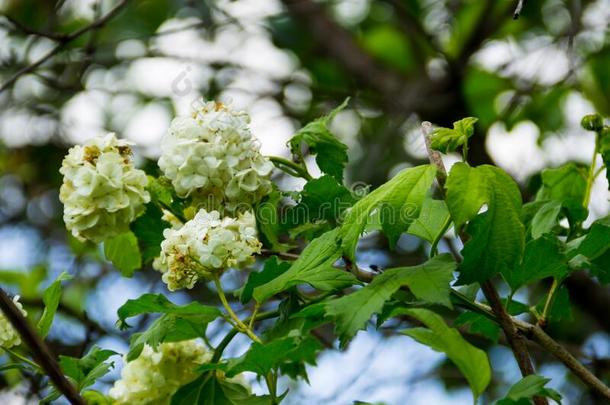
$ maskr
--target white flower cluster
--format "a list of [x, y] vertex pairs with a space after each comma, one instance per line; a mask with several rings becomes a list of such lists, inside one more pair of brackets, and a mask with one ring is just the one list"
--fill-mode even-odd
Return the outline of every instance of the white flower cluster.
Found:
[[125, 364], [121, 374], [121, 379], [115, 382], [108, 395], [118, 404], [139, 405], [164, 405], [170, 403], [172, 395], [182, 386], [190, 382], [197, 376], [196, 367], [209, 361], [212, 357], [210, 352], [200, 343], [196, 340], [190, 340], [172, 343], [161, 343], [155, 350], [150, 345], [145, 345], [139, 357]]
[[64, 177], [60, 192], [60, 199], [64, 205], [64, 219], [66, 226], [76, 238], [99, 242], [127, 231], [129, 225], [144, 209], [144, 204], [150, 200], [149, 194], [146, 190], [147, 178], [144, 172], [135, 168], [131, 159], [131, 149], [125, 141], [117, 139], [113, 133], [102, 137], [94, 138], [84, 145], [73, 146], [63, 161], [60, 172]]
[[260, 146], [248, 128], [249, 116], [244, 112], [235, 112], [218, 102], [208, 102], [191, 117], [180, 117], [173, 120], [168, 133], [161, 141], [162, 154], [158, 162], [159, 167], [171, 181], [178, 195], [184, 197], [191, 195], [199, 200], [203, 200], [203, 206], [209, 209], [218, 209], [222, 206], [230, 212], [238, 211], [242, 205], [246, 207], [258, 201], [272, 190], [270, 176], [273, 166], [271, 162], [260, 154]]
[[[10, 322], [0, 310], [0, 347], [7, 349], [20, 344], [21, 342], [20, 336], [16, 330], [15, 330]], [[23, 310], [22, 304], [18, 301], [20, 296], [15, 296], [13, 299], [14, 304], [17, 306], [24, 316], [28, 315], [24, 309]]]
[[254, 215], [250, 212], [240, 213], [237, 218], [227, 217], [221, 218], [220, 213], [215, 211], [208, 212], [202, 208], [193, 218], [178, 229], [168, 228], [164, 230], [164, 240], [161, 245], [161, 254], [153, 263], [153, 267], [163, 273], [162, 278], [171, 292], [181, 288], [192, 288], [200, 278], [209, 279], [220, 275], [227, 267], [241, 267], [254, 261], [254, 254], [260, 252], [261, 244], [256, 235], [256, 227]]

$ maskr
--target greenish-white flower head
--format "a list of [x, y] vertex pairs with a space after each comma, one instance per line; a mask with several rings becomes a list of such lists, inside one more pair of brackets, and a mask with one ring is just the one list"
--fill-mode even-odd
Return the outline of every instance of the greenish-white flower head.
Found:
[[117, 404], [134, 405], [164, 405], [170, 403], [172, 395], [182, 386], [190, 382], [198, 375], [196, 371], [197, 366], [210, 361], [212, 356], [210, 352], [200, 343], [196, 340], [190, 340], [172, 343], [162, 343], [154, 349], [146, 344], [138, 358], [129, 362], [124, 359], [125, 363], [121, 373], [121, 377], [109, 391], [109, 395]]
[[77, 238], [99, 242], [127, 231], [130, 223], [144, 210], [144, 204], [150, 201], [150, 194], [146, 191], [147, 177], [143, 171], [135, 168], [132, 161], [131, 150], [127, 141], [117, 139], [113, 133], [102, 137], [96, 137], [84, 144], [72, 147], [63, 161], [60, 172], [63, 176], [63, 183], [60, 189], [60, 199], [64, 205], [64, 221], [68, 230]]
[[179, 229], [168, 228], [164, 230], [164, 240], [161, 244], [161, 253], [152, 266], [163, 273], [162, 279], [171, 291], [183, 288], [192, 288], [199, 279], [207, 280], [219, 276], [226, 269], [232, 267], [239, 268], [252, 263], [255, 254], [260, 252], [261, 244], [257, 237], [256, 225], [254, 215], [248, 211], [238, 214], [237, 218], [229, 217], [222, 218], [218, 211], [208, 212], [202, 208], [192, 220], [188, 221]]
[[208, 102], [191, 117], [178, 117], [172, 121], [168, 133], [161, 141], [161, 156], [158, 162], [159, 167], [170, 180], [178, 195], [182, 197], [191, 196], [202, 206], [209, 209], [224, 209], [228, 212], [242, 211], [258, 201], [272, 190], [270, 176], [273, 166], [271, 162], [260, 154], [260, 145], [252, 135], [248, 126], [250, 117], [244, 112], [234, 112], [221, 103]]
[[[3, 312], [0, 311], [0, 347], [7, 349], [20, 344], [21, 342], [20, 336], [6, 317]], [[24, 316], [28, 315], [19, 301], [19, 296], [15, 296], [13, 299], [14, 303]]]

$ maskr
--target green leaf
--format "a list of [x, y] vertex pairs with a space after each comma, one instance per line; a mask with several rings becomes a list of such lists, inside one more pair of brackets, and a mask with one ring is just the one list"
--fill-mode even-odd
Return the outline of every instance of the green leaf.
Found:
[[138, 241], [135, 235], [131, 232], [127, 232], [112, 238], [104, 242], [104, 253], [107, 259], [111, 261], [116, 268], [120, 270], [123, 275], [127, 277], [131, 277], [136, 269], [139, 269], [142, 265], [142, 259], [138, 245]]
[[119, 318], [117, 322], [120, 329], [125, 329], [131, 326], [126, 323], [126, 319], [138, 315], [146, 313], [157, 313], [181, 315], [201, 315], [212, 320], [222, 315], [220, 310], [215, 307], [207, 306], [194, 302], [184, 305], [177, 305], [168, 300], [163, 294], [152, 294], [148, 293], [143, 295], [136, 299], [130, 299], [118, 309], [117, 313]]
[[456, 265], [451, 256], [447, 254], [442, 254], [434, 257], [422, 264], [417, 266], [388, 269], [376, 277], [369, 285], [343, 297], [325, 302], [322, 307], [326, 315], [335, 319], [337, 331], [343, 345], [361, 329], [363, 329], [372, 315], [381, 312], [385, 303], [403, 286], [407, 286], [416, 298], [428, 303], [444, 305], [451, 308], [450, 295], [450, 285]]
[[463, 325], [468, 326], [468, 328], [471, 333], [480, 334], [495, 343], [497, 342], [501, 331], [497, 323], [490, 319], [478, 313], [470, 311], [466, 311], [459, 315], [454, 322], [455, 327]]
[[535, 396], [547, 397], [552, 399], [558, 403], [561, 403], [561, 395], [552, 389], [545, 388], [546, 384], [550, 381], [550, 379], [534, 374], [533, 375], [529, 375], [523, 378], [512, 386], [509, 390], [504, 399], [498, 401], [497, 405], [510, 405], [518, 403], [518, 401], [531, 399]]
[[[515, 182], [502, 170], [493, 166], [485, 165], [473, 168], [464, 163], [455, 163], [447, 180], [447, 205], [458, 230], [465, 221], [470, 221], [466, 231], [471, 237], [462, 250], [463, 261], [460, 267], [460, 276], [457, 283], [464, 284], [483, 281], [490, 278], [499, 272], [503, 274], [510, 272], [520, 263], [524, 246], [524, 227], [521, 221], [521, 195]], [[484, 204], [487, 204], [487, 211], [478, 215]]]
[[339, 182], [343, 182], [343, 171], [348, 161], [347, 146], [338, 140], [332, 133], [329, 128], [329, 124], [334, 117], [347, 106], [349, 99], [346, 99], [343, 103], [328, 114], [309, 123], [297, 132], [291, 139], [289, 143], [292, 153], [297, 155], [301, 155], [301, 144], [304, 143], [308, 146], [311, 153], [316, 155], [316, 162], [321, 171], [332, 176]]
[[392, 248], [402, 233], [407, 231], [412, 222], [418, 217], [425, 198], [432, 184], [436, 172], [433, 165], [423, 165], [417, 167], [405, 169], [399, 173], [389, 181], [358, 201], [348, 212], [340, 229], [339, 234], [344, 254], [354, 261], [356, 245], [372, 214], [376, 209], [380, 210], [380, 216], [384, 233], [388, 236]]
[[80, 391], [94, 384], [96, 380], [108, 373], [111, 367], [113, 367], [113, 363], [105, 363], [106, 360], [117, 353], [111, 350], [101, 349], [94, 345], [87, 354], [82, 358], [59, 355], [60, 365], [65, 375], [75, 381]]
[[453, 129], [445, 128], [438, 128], [433, 131], [431, 138], [431, 147], [436, 150], [446, 153], [454, 151], [459, 147], [467, 145], [469, 139], [474, 133], [474, 124], [479, 120], [476, 118], [468, 117], [453, 123]]
[[226, 374], [229, 378], [245, 371], [252, 371], [259, 375], [263, 376], [267, 375], [270, 371], [287, 363], [301, 363], [303, 362], [315, 365], [316, 361], [316, 354], [321, 348], [320, 342], [311, 337], [292, 336], [275, 340], [265, 344], [253, 342], [249, 349], [244, 355], [237, 359], [231, 359], [228, 363]]
[[171, 400], [171, 405], [270, 405], [272, 400], [267, 396], [254, 396], [243, 386], [218, 377], [212, 372], [203, 373], [203, 374], [190, 383], [180, 388], [173, 396]]
[[299, 284], [308, 284], [317, 289], [326, 291], [340, 288], [351, 285], [357, 282], [353, 275], [333, 267], [334, 263], [342, 256], [337, 240], [338, 229], [334, 229], [313, 240], [303, 251], [289, 269], [267, 283], [254, 288], [253, 295], [256, 301], [260, 303], [265, 301], [276, 294]]
[[175, 342], [187, 340], [205, 336], [206, 330], [208, 323], [216, 319], [217, 315], [205, 312], [201, 313], [196, 312], [191, 314], [182, 314], [166, 313], [153, 322], [147, 330], [141, 333], [135, 333], [130, 340], [130, 349], [126, 357], [128, 362], [138, 358], [146, 343], [155, 349], [160, 343], [167, 342]]
[[562, 206], [561, 202], [556, 200], [551, 200], [541, 206], [532, 219], [530, 231], [533, 239], [537, 239], [547, 233], [551, 233], [556, 226], [557, 226]]
[[563, 207], [566, 208], [568, 218], [571, 224], [582, 221], [587, 218], [587, 211], [582, 204], [586, 188], [587, 176], [586, 170], [577, 166], [573, 163], [569, 163], [558, 168], [552, 169], [546, 169], [541, 172], [542, 185], [537, 194], [536, 201], [553, 200], [560, 201]]
[[424, 309], [414, 309], [405, 310], [407, 314], [417, 319], [424, 324], [427, 328], [414, 328], [402, 331], [401, 332], [411, 337], [419, 342], [432, 348], [433, 350], [445, 353], [450, 360], [458, 367], [467, 380], [475, 397], [475, 401], [486, 388], [491, 380], [491, 370], [488, 358], [486, 353], [472, 345], [464, 339], [456, 329], [447, 326], [443, 318], [431, 311]]
[[329, 174], [324, 176], [308, 181], [301, 192], [301, 200], [298, 205], [291, 210], [299, 219], [298, 223], [307, 222], [312, 222], [318, 220], [326, 220], [333, 224], [339, 219], [345, 210], [349, 208], [354, 204], [355, 200], [350, 191]]
[[274, 255], [265, 262], [263, 270], [259, 272], [254, 272], [250, 273], [246, 283], [243, 288], [240, 297], [240, 301], [244, 304], [251, 300], [255, 288], [269, 282], [288, 270], [290, 267], [290, 263], [281, 261]]
[[557, 279], [562, 279], [568, 274], [568, 265], [566, 259], [560, 250], [560, 244], [556, 237], [549, 235], [531, 241], [526, 244], [522, 263], [512, 271], [504, 273], [504, 277], [511, 288], [513, 292], [525, 285], [538, 280], [548, 277], [553, 277]]
[[281, 231], [280, 227], [281, 223], [278, 213], [278, 209], [282, 196], [280, 192], [274, 187], [273, 191], [254, 206], [254, 210], [258, 231], [264, 245], [276, 252], [283, 252], [287, 250], [288, 246], [280, 242], [279, 235]]
[[450, 215], [447, 207], [444, 201], [427, 198], [424, 201], [418, 218], [414, 220], [408, 229], [408, 233], [419, 237], [433, 244], [435, 244], [443, 235], [444, 226], [449, 219], [450, 221]]
[[150, 203], [146, 205], [146, 211], [131, 224], [131, 229], [138, 241], [143, 263], [149, 263], [160, 254], [161, 248], [161, 243], [164, 239], [163, 230], [171, 225], [162, 219], [163, 214], [156, 204]]
[[61, 282], [72, 278], [72, 276], [65, 272], [62, 272], [46, 289], [43, 294], [44, 310], [38, 322], [37, 327], [39, 335], [43, 338], [47, 336], [49, 332], [61, 298]]

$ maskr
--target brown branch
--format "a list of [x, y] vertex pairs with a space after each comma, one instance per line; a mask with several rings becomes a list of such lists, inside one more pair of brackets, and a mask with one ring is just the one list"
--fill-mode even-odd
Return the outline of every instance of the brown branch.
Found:
[[0, 93], [1, 93], [10, 87], [23, 75], [33, 71], [64, 49], [66, 45], [78, 38], [89, 31], [103, 26], [121, 10], [129, 0], [120, 0], [110, 11], [100, 18], [85, 26], [63, 37], [59, 44], [33, 63], [22, 68], [15, 73], [0, 86]]
[[38, 31], [30, 28], [24, 25], [17, 20], [7, 15], [3, 15], [12, 25], [16, 29], [27, 35], [31, 35], [48, 38], [57, 41], [63, 41], [67, 39], [68, 34], [51, 32], [42, 31]]
[[[527, 342], [525, 338], [517, 329], [510, 316], [504, 307], [494, 285], [490, 280], [481, 282], [481, 288], [500, 326], [503, 331], [523, 376], [534, 374], [534, 370], [527, 346]], [[422, 134], [424, 138], [429, 157], [430, 163], [437, 168], [437, 180], [441, 194], [445, 197], [444, 187], [446, 179], [447, 173], [441, 157], [439, 153], [431, 148], [432, 125], [427, 121], [422, 124]], [[539, 405], [548, 404], [548, 401], [542, 397], [534, 397], [535, 404]], [[459, 237], [465, 245], [467, 239], [466, 235], [460, 232]]]
[[63, 374], [55, 358], [45, 343], [40, 338], [15, 304], [2, 288], [0, 288], [0, 308], [10, 322], [30, 349], [35, 360], [48, 375], [51, 380], [58, 390], [63, 393], [72, 404], [83, 405], [87, 404], [77, 391], [75, 386], [70, 383]]

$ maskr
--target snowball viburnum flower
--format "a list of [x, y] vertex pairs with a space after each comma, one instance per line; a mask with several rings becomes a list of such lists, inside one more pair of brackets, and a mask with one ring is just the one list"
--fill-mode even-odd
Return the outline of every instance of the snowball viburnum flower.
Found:
[[154, 404], [162, 405], [169, 404], [174, 393], [182, 386], [192, 381], [197, 376], [196, 367], [210, 361], [212, 357], [211, 353], [200, 343], [196, 340], [190, 340], [172, 343], [161, 343], [156, 349], [146, 344], [138, 358], [125, 364], [121, 374], [121, 379], [115, 382], [108, 395], [118, 404], [135, 405], [145, 404], [150, 405]]
[[[20, 344], [21, 342], [20, 336], [6, 317], [3, 312], [0, 311], [0, 347], [7, 349]], [[28, 315], [19, 301], [19, 296], [15, 296], [13, 299], [14, 304], [15, 304], [24, 316]]]
[[153, 267], [163, 273], [162, 279], [171, 291], [183, 288], [192, 288], [199, 279], [210, 279], [218, 276], [228, 267], [241, 267], [254, 262], [254, 253], [259, 253], [262, 246], [256, 235], [256, 227], [254, 215], [248, 211], [238, 214], [237, 218], [227, 217], [221, 218], [219, 211], [208, 212], [201, 208], [192, 220], [188, 221], [179, 229], [168, 228], [164, 230], [164, 240], [161, 244], [161, 254], [153, 263]]
[[135, 168], [131, 158], [131, 150], [127, 142], [119, 139], [112, 133], [102, 137], [96, 137], [84, 144], [72, 147], [63, 161], [60, 172], [64, 177], [60, 192], [60, 199], [64, 205], [64, 223], [76, 238], [99, 242], [127, 231], [130, 223], [144, 210], [144, 204], [150, 201], [150, 196], [146, 190], [147, 178], [144, 172]]
[[203, 203], [204, 208], [212, 209], [223, 208], [230, 212], [252, 205], [271, 192], [272, 188], [270, 177], [273, 166], [271, 162], [260, 154], [260, 146], [249, 130], [249, 116], [244, 112], [234, 112], [221, 103], [208, 102], [191, 117], [178, 117], [172, 121], [168, 134], [164, 136], [161, 142], [161, 156], [158, 162], [160, 168], [171, 181], [178, 195], [182, 197], [191, 196]]

